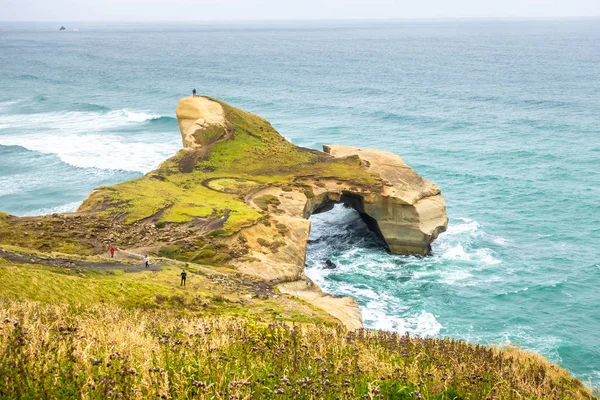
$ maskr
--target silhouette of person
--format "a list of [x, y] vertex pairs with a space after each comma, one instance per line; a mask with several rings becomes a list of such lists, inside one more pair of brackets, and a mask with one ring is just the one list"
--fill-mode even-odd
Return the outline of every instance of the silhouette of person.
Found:
[[192, 90], [193, 96], [196, 96], [196, 92], [197, 93], [195, 88]]
[[185, 286], [186, 284], [187, 273], [184, 271], [182, 271], [181, 276], [181, 286]]

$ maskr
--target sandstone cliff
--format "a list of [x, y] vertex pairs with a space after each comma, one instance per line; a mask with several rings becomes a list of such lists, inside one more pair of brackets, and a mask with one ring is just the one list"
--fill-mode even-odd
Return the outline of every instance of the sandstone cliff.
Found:
[[[176, 108], [184, 148], [156, 169], [140, 179], [94, 190], [75, 214], [24, 219], [5, 216], [0, 222], [0, 243], [35, 246], [43, 239], [44, 245], [62, 252], [97, 254], [114, 245], [124, 249], [143, 248], [169, 258], [200, 264], [233, 267], [240, 271], [263, 279], [283, 293], [294, 296], [325, 310], [351, 328], [362, 326], [359, 310], [353, 299], [328, 296], [304, 275], [306, 247], [310, 229], [309, 215], [329, 210], [335, 203], [343, 203], [357, 210], [370, 228], [382, 238], [392, 253], [423, 255], [429, 254], [431, 243], [447, 226], [444, 200], [438, 187], [420, 177], [396, 155], [386, 152], [342, 146], [325, 146], [324, 152], [297, 147], [286, 140], [264, 119], [210, 98], [195, 96], [182, 99]], [[17, 234], [32, 224], [52, 230], [53, 234], [37, 237]]]

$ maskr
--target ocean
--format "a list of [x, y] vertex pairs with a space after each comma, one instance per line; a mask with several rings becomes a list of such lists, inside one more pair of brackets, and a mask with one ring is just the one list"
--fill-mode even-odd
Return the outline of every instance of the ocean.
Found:
[[[484, 344], [515, 345], [541, 354], [563, 366], [588, 383], [600, 384], [600, 19], [557, 20], [363, 21], [165, 24], [69, 23], [0, 23], [0, 210], [21, 216], [74, 211], [92, 188], [133, 179], [153, 169], [182, 146], [174, 111], [178, 100], [196, 88], [199, 93], [218, 98], [267, 118], [286, 138], [298, 145], [314, 148], [333, 143], [389, 150], [402, 156], [417, 172], [440, 187], [448, 205], [449, 229], [434, 243], [432, 256], [423, 258], [390, 255], [353, 212], [338, 205], [330, 212], [313, 216], [307, 259], [307, 274], [331, 294], [353, 296], [360, 305], [366, 327], [433, 336], [448, 336]], [[321, 268], [327, 258], [338, 266], [333, 271]]]

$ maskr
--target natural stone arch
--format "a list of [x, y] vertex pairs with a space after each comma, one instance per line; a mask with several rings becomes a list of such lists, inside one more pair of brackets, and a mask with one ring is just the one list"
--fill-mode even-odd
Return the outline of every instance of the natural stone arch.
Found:
[[447, 220], [443, 198], [438, 194], [420, 199], [411, 205], [400, 198], [395, 198], [371, 192], [355, 192], [348, 190], [336, 190], [334, 191], [325, 191], [307, 199], [302, 216], [307, 219], [313, 214], [329, 210], [336, 203], [342, 203], [356, 210], [369, 228], [382, 239], [391, 253], [411, 255], [427, 255], [431, 253], [431, 244], [440, 234], [446, 230]]
[[308, 200], [304, 211], [304, 218], [309, 219], [313, 215], [327, 212], [333, 209], [334, 205], [338, 204], [342, 204], [347, 207], [354, 209], [358, 213], [362, 220], [372, 232], [376, 234], [377, 236], [390, 252], [391, 251], [387, 242], [379, 227], [377, 220], [369, 215], [365, 209], [363, 195], [345, 191], [340, 193], [330, 192], [326, 192], [319, 196]]
[[[225, 246], [234, 257], [232, 264], [240, 271], [259, 277], [278, 287], [281, 292], [293, 295], [327, 311], [353, 329], [362, 326], [360, 313], [356, 302], [350, 298], [337, 298], [324, 293], [304, 274], [308, 239], [310, 231], [309, 215], [325, 210], [334, 203], [341, 202], [357, 210], [373, 231], [383, 238], [391, 253], [399, 254], [428, 255], [431, 250], [430, 244], [447, 226], [446, 208], [439, 187], [421, 177], [398, 156], [388, 152], [344, 146], [324, 146], [324, 152], [296, 147], [285, 140], [265, 120], [204, 97], [195, 96], [182, 99], [176, 110], [185, 149], [178, 160], [180, 172], [191, 172], [216, 143], [224, 143], [230, 140], [239, 154], [245, 154], [259, 164], [248, 166], [260, 183], [255, 189], [246, 188], [238, 191], [238, 185], [223, 179], [232, 175], [219, 176], [219, 181], [205, 182], [208, 188], [231, 194], [238, 192], [246, 205], [254, 208], [263, 216], [240, 228], [235, 234], [218, 239], [218, 246]], [[255, 143], [256, 148], [240, 146], [246, 143]], [[236, 210], [232, 210], [230, 221], [236, 218]], [[244, 179], [248, 171], [241, 171]]]

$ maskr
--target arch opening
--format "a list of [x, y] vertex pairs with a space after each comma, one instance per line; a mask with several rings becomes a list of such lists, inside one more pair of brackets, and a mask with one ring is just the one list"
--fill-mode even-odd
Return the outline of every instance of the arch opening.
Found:
[[324, 197], [321, 202], [312, 207], [312, 210], [308, 210], [308, 215], [306, 216], [309, 220], [314, 215], [325, 213], [333, 210], [336, 205], [339, 204], [348, 209], [353, 209], [358, 215], [369, 231], [375, 235], [387, 252], [391, 251], [380, 229], [376, 220], [365, 212], [364, 203], [363, 198], [359, 195], [345, 192], [337, 199], [332, 199], [328, 196]]

